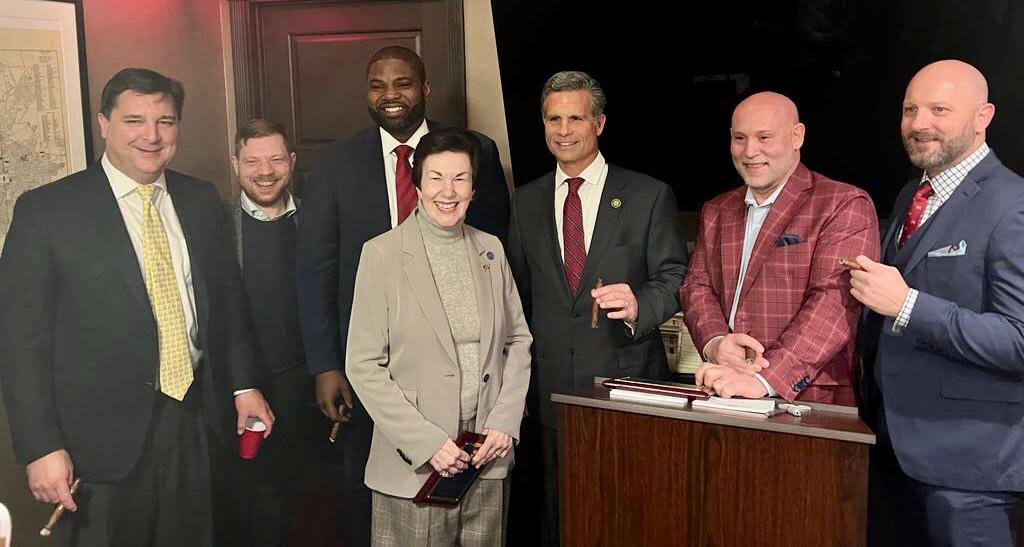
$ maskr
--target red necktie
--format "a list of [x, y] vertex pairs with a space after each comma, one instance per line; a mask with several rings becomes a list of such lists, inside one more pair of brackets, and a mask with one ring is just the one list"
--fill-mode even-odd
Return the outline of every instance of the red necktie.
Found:
[[935, 193], [929, 181], [925, 180], [917, 189], [913, 197], [911, 205], [905, 216], [903, 224], [903, 230], [899, 240], [898, 244], [901, 248], [905, 243], [916, 231], [919, 227], [926, 207], [928, 198]]
[[403, 144], [396, 147], [394, 150], [397, 156], [396, 175], [395, 179], [396, 187], [396, 196], [398, 220], [396, 225], [402, 223], [417, 205], [417, 193], [412, 180], [412, 170], [409, 159], [414, 150], [411, 146]]
[[586, 259], [586, 249], [585, 244], [581, 202], [578, 191], [585, 179], [575, 177], [566, 179], [569, 189], [563, 205], [563, 255], [565, 272], [572, 294], [576, 293], [581, 279]]

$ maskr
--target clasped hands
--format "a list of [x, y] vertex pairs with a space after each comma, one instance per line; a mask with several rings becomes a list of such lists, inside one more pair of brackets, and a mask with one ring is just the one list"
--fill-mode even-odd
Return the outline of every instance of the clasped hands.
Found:
[[[708, 361], [701, 364], [695, 373], [696, 385], [708, 393], [725, 398], [737, 397], [758, 398], [766, 396], [768, 391], [755, 375], [770, 365], [763, 355], [765, 347], [748, 334], [730, 333], [712, 341], [706, 349], [705, 357]], [[755, 350], [755, 358], [753, 364], [746, 363], [745, 347]]]
[[510, 435], [500, 431], [489, 429], [484, 429], [485, 440], [477, 449], [472, 457], [449, 438], [428, 462], [443, 477], [450, 477], [467, 469], [470, 464], [479, 468], [496, 459], [504, 457], [512, 447], [512, 439]]

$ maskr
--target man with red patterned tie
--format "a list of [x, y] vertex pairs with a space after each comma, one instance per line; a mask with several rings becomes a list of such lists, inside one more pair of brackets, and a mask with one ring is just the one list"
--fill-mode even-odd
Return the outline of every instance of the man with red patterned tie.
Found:
[[[546, 83], [541, 94], [546, 143], [557, 162], [555, 171], [517, 189], [513, 198], [507, 253], [534, 339], [533, 354], [535, 389], [528, 401], [531, 416], [540, 417], [544, 475], [542, 536], [544, 545], [558, 544], [558, 512], [555, 414], [550, 399], [552, 391], [593, 385], [594, 376], [636, 376], [661, 379], [669, 373], [658, 326], [679, 310], [676, 292], [686, 269], [687, 259], [672, 188], [650, 177], [606, 163], [597, 146], [605, 124], [605, 93], [596, 80], [583, 72], [568, 71], [555, 74]], [[596, 328], [591, 327], [591, 310], [595, 300], [603, 311]], [[600, 278], [605, 286], [593, 288]]]
[[[372, 422], [350, 387], [342, 371], [356, 271], [364, 242], [401, 224], [415, 207], [418, 198], [411, 178], [411, 158], [422, 136], [442, 126], [425, 119], [426, 101], [431, 89], [422, 60], [414, 51], [393, 45], [380, 50], [371, 57], [367, 66], [367, 108], [376, 125], [326, 147], [316, 159], [307, 178], [298, 220], [297, 245], [299, 312], [309, 371], [316, 376], [317, 402], [326, 416], [334, 422], [347, 421], [338, 440], [343, 452], [345, 474], [342, 491], [345, 514], [341, 526], [345, 545], [369, 545], [370, 524], [370, 490], [362, 483], [372, 435]], [[474, 131], [481, 144], [480, 169], [476, 177], [476, 191], [465, 222], [504, 240], [508, 224], [509, 193], [494, 141]], [[350, 409], [350, 420], [339, 412], [340, 404]]]

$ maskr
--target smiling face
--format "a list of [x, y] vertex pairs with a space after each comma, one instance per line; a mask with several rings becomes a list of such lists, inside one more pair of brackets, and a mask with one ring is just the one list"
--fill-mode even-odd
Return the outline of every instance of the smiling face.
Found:
[[178, 118], [172, 98], [162, 93], [142, 94], [128, 89], [118, 96], [108, 119], [101, 113], [97, 114], [102, 136], [106, 140], [105, 153], [112, 165], [137, 183], [148, 184], [158, 179], [175, 154], [178, 131]]
[[420, 207], [436, 225], [450, 228], [463, 220], [474, 192], [472, 167], [469, 155], [465, 153], [445, 151], [424, 157], [421, 177], [418, 192], [420, 200]]
[[982, 75], [974, 68], [958, 61], [940, 61], [924, 68], [909, 82], [903, 103], [903, 112], [901, 122], [901, 133], [906, 151], [912, 164], [934, 176], [962, 161], [984, 142], [986, 129], [994, 114], [994, 106], [987, 102], [987, 86]]
[[555, 157], [563, 172], [570, 176], [578, 176], [598, 155], [598, 136], [602, 133], [606, 118], [602, 115], [596, 119], [592, 115], [591, 95], [588, 90], [552, 92], [544, 99], [543, 114], [546, 142], [550, 151]]
[[230, 159], [237, 175], [242, 189], [245, 193], [256, 205], [266, 208], [284, 207], [285, 195], [290, 180], [296, 157], [294, 153], [289, 153], [283, 137], [280, 133], [267, 136], [248, 139], [241, 145], [237, 156]]
[[800, 153], [805, 131], [803, 124], [799, 123], [795, 107], [789, 99], [774, 93], [760, 93], [745, 100], [736, 107], [732, 119], [730, 151], [735, 168], [759, 202], [771, 195], [794, 171], [800, 160]]
[[369, 114], [377, 124], [401, 142], [405, 142], [422, 123], [425, 115], [425, 100], [430, 91], [429, 82], [422, 81], [415, 69], [407, 62], [400, 59], [386, 58], [375, 62], [369, 66], [367, 75], [368, 83], [367, 102]]

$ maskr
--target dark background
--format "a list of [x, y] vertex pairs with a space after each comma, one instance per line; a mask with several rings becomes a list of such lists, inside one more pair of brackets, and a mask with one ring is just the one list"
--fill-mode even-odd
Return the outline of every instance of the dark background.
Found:
[[691, 5], [672, 2], [611, 2], [492, 0], [515, 183], [520, 186], [553, 169], [554, 161], [545, 147], [538, 98], [545, 79], [558, 70], [584, 70], [600, 80], [608, 95], [607, 124], [599, 145], [608, 162], [641, 171], [673, 185], [681, 211], [698, 211], [704, 201], [741, 183], [732, 165], [728, 149], [728, 129], [732, 109], [744, 95], [761, 90], [775, 90], [795, 99], [808, 132], [801, 158], [811, 169], [870, 191], [880, 215], [888, 215], [898, 189], [915, 173], [907, 160], [899, 136], [900, 109], [906, 82], [927, 62], [952, 57], [972, 63], [987, 76], [996, 113], [987, 140], [1005, 164], [1024, 173], [1024, 2], [1013, 0], [793, 0], [714, 2]]

